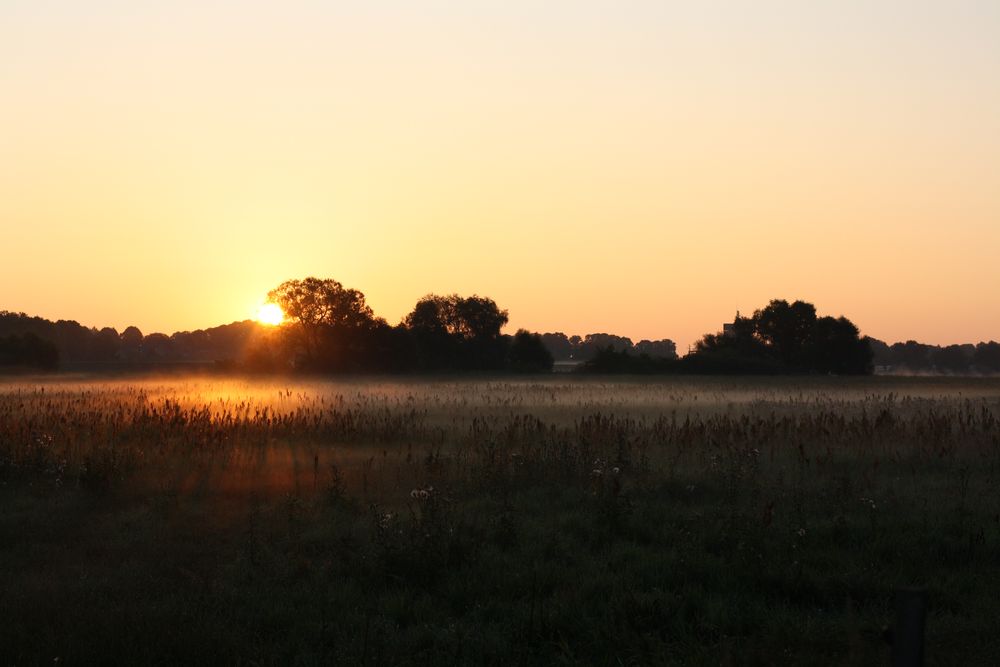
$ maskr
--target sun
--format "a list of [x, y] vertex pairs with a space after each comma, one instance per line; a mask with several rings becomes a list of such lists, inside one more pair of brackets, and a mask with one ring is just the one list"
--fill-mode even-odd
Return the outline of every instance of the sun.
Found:
[[280, 325], [284, 320], [284, 314], [280, 306], [274, 303], [264, 303], [258, 308], [255, 319], [262, 324], [274, 326]]

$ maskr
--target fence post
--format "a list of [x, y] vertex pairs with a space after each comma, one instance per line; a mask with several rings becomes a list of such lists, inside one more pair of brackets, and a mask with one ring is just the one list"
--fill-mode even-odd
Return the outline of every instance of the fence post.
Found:
[[920, 587], [906, 587], [897, 589], [895, 593], [895, 604], [896, 618], [893, 630], [891, 654], [893, 667], [922, 667], [924, 663], [924, 637], [926, 610], [926, 590]]

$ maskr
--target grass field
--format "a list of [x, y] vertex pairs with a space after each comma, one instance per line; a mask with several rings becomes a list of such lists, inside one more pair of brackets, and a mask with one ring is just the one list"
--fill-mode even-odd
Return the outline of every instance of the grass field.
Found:
[[1000, 380], [954, 378], [586, 379], [582, 378], [312, 381], [231, 378], [22, 378], [0, 384], [0, 664], [343, 664], [347, 665], [590, 664], [888, 664], [882, 628], [892, 620], [892, 591], [901, 585], [928, 588], [927, 657], [929, 664], [968, 665], [1000, 663]]

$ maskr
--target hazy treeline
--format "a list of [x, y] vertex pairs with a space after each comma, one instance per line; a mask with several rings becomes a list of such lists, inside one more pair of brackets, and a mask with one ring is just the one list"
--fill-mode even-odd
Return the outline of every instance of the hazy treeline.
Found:
[[[279, 328], [246, 321], [190, 332], [144, 334], [132, 325], [120, 333], [112, 328], [87, 328], [74, 321], [51, 321], [22, 313], [0, 312], [0, 337], [9, 336], [0, 346], [0, 366], [33, 369], [108, 367], [188, 363], [221, 364], [226, 367], [265, 372], [305, 371], [326, 372], [385, 372], [496, 371], [535, 372], [552, 370], [553, 359], [538, 335], [521, 330], [512, 335], [501, 334], [509, 315], [490, 298], [477, 296], [429, 295], [419, 300], [404, 320], [394, 326], [374, 314], [360, 291], [344, 287], [338, 281], [309, 278], [285, 282], [269, 294], [269, 299], [280, 305], [288, 320]], [[39, 344], [47, 346], [43, 353], [36, 350]]]
[[1000, 343], [993, 341], [970, 344], [958, 344], [945, 346], [929, 345], [911, 340], [890, 345], [878, 339], [870, 338], [868, 340], [874, 354], [874, 364], [882, 370], [897, 373], [968, 374], [987, 374], [1000, 373]]
[[23, 341], [37, 339], [50, 346], [49, 357], [44, 364], [25, 347], [22, 353], [13, 352], [0, 357], [0, 365], [48, 368], [58, 365], [65, 367], [136, 364], [140, 363], [153, 364], [167, 362], [210, 363], [222, 360], [236, 360], [254, 339], [264, 334], [263, 327], [252, 321], [236, 322], [203, 330], [179, 332], [170, 335], [155, 333], [144, 335], [136, 326], [129, 326], [120, 333], [113, 328], [88, 328], [75, 321], [66, 320], [52, 321], [19, 313], [0, 311], [0, 336]]
[[733, 323], [725, 326], [723, 331], [705, 335], [688, 355], [676, 360], [629, 354], [628, 350], [603, 349], [584, 366], [584, 370], [601, 373], [777, 374], [819, 374], [860, 375], [872, 372], [872, 351], [866, 339], [861, 338], [857, 327], [844, 317], [817, 317], [815, 305], [802, 301], [773, 300], [749, 317], [741, 317], [738, 312]]
[[587, 361], [593, 359], [598, 353], [609, 349], [614, 351], [667, 359], [676, 359], [676, 344], [671, 340], [667, 339], [651, 341], [645, 339], [635, 344], [630, 338], [604, 333], [592, 333], [582, 337], [578, 335], [568, 336], [562, 332], [541, 334], [542, 342], [556, 361]]
[[89, 328], [68, 320], [54, 321], [0, 310], [0, 368], [41, 370], [171, 364], [213, 364], [253, 371], [378, 372], [390, 373], [476, 371], [546, 372], [552, 369], [554, 361], [579, 361], [583, 372], [614, 373], [773, 374], [796, 373], [865, 374], [873, 371], [964, 374], [1000, 372], [1000, 342], [935, 347], [911, 341], [891, 345], [859, 334], [858, 328], [845, 317], [818, 317], [812, 303], [775, 300], [749, 317], [739, 316], [721, 332], [705, 335], [688, 355], [678, 359], [674, 342], [668, 339], [635, 343], [629, 338], [604, 333], [570, 336], [560, 333], [536, 334], [521, 330], [510, 336], [501, 333], [509, 314], [488, 297], [432, 294], [419, 300], [401, 322], [393, 326], [374, 314], [363, 293], [328, 279], [309, 278], [285, 282], [269, 294], [269, 299], [280, 306], [288, 319], [280, 328], [247, 320], [196, 331], [145, 334], [132, 325], [120, 333], [112, 328]]
[[48, 370], [53, 370], [58, 367], [59, 354], [54, 344], [31, 333], [26, 333], [21, 335], [0, 336], [0, 367]]

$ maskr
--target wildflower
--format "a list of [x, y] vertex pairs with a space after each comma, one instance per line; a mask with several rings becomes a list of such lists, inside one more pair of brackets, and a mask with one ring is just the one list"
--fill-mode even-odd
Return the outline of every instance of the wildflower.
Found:
[[796, 531], [799, 537], [803, 537], [807, 534], [805, 533], [807, 532], [805, 528], [800, 528]]
[[598, 468], [594, 468], [591, 473], [593, 477], [599, 477], [603, 475], [603, 471]]
[[612, 470], [613, 474], [617, 475], [618, 474], [621, 472], [619, 467], [616, 466], [612, 468]]
[[425, 500], [429, 499], [432, 495], [434, 491], [434, 486], [429, 486], [426, 488], [421, 488], [413, 489], [410, 494], [411, 498], [418, 500]]

